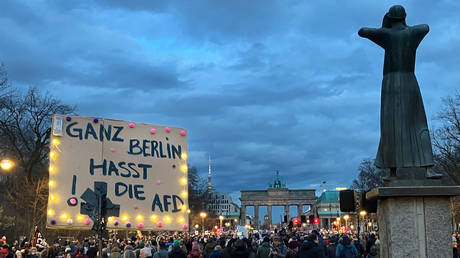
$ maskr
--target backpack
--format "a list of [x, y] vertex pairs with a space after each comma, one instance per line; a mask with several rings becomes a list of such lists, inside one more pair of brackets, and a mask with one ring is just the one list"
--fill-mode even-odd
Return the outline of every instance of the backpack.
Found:
[[341, 255], [340, 253], [340, 258], [355, 258], [357, 257], [354, 253], [351, 245], [346, 245], [342, 250]]

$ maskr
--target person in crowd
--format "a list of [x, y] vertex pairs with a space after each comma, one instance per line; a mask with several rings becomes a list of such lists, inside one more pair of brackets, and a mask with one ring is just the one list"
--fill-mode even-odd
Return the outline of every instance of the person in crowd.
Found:
[[354, 245], [358, 252], [358, 257], [363, 257], [365, 252], [365, 250], [363, 246], [361, 244], [357, 236], [355, 236], [352, 243]]
[[186, 258], [187, 256], [185, 252], [180, 248], [180, 241], [178, 240], [174, 240], [172, 250], [169, 252], [168, 257], [171, 258]]
[[339, 241], [339, 243], [336, 250], [336, 257], [339, 258], [358, 258], [358, 252], [355, 246], [351, 244], [351, 239], [345, 233]]
[[200, 248], [198, 242], [194, 241], [192, 244], [192, 249], [188, 255], [187, 258], [203, 258], [203, 256], [200, 250]]
[[154, 253], [154, 258], [168, 258], [168, 250], [164, 241], [159, 241], [159, 249], [158, 251]]
[[96, 247], [95, 242], [91, 242], [87, 252], [88, 258], [95, 258], [97, 255], [98, 249]]
[[322, 250], [323, 256], [327, 256], [328, 255], [327, 250], [327, 246], [324, 240], [321, 236], [317, 230], [313, 230], [312, 233], [313, 234], [317, 236], [317, 242], [320, 249]]
[[329, 239], [327, 249], [328, 255], [325, 257], [330, 258], [336, 258], [336, 252], [337, 242], [337, 238], [334, 236], [329, 236], [328, 241]]
[[288, 250], [286, 256], [286, 258], [297, 258], [297, 256], [299, 245], [297, 241], [295, 240], [290, 240], [288, 244]]
[[378, 238], [377, 238], [372, 246], [371, 245], [370, 251], [366, 258], [380, 258], [380, 242]]
[[220, 255], [222, 249], [220, 245], [216, 245], [213, 252], [211, 253], [210, 258], [219, 258], [220, 256]]
[[256, 258], [268, 258], [270, 253], [271, 246], [270, 245], [270, 240], [268, 236], [264, 236], [262, 244], [259, 247], [256, 254]]
[[234, 244], [234, 250], [232, 251], [231, 256], [233, 258], [250, 258], [250, 253], [247, 248], [245, 241], [241, 239], [238, 239]]
[[302, 244], [298, 253], [298, 258], [323, 258], [324, 256], [324, 252], [317, 242], [318, 241], [318, 237], [317, 235], [312, 233], [307, 236], [305, 241]]
[[[136, 257], [133, 246], [129, 244], [125, 246], [124, 251], [122, 257], [125, 258], [136, 258]], [[112, 256], [112, 253], [111, 254]]]
[[272, 247], [270, 251], [269, 257], [272, 258], [285, 258], [287, 253], [287, 248], [283, 241], [280, 241], [280, 237], [275, 235], [273, 238], [273, 243]]
[[114, 246], [111, 251], [110, 256], [110, 258], [121, 258], [121, 251], [119, 247], [118, 246]]
[[82, 247], [78, 249], [75, 255], [75, 258], [87, 258], [89, 257], [85, 254], [84, 249], [83, 247]]

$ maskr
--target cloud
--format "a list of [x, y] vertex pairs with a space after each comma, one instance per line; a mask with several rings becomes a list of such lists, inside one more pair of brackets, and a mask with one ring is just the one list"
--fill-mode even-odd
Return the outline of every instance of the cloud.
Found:
[[[372, 3], [364, 0], [307, 2], [294, 0], [284, 1], [217, 1], [205, 0], [180, 2], [166, 1], [37, 1], [0, 1], [0, 9], [7, 10], [0, 15], [0, 61], [6, 64], [12, 84], [18, 87], [33, 85], [49, 91], [66, 103], [77, 105], [79, 114], [182, 127], [189, 131], [190, 163], [205, 175], [207, 171], [208, 154], [212, 156], [215, 174], [213, 181], [217, 190], [235, 193], [242, 189], [265, 189], [277, 169], [290, 187], [301, 188], [319, 187], [319, 182], [327, 181], [330, 187], [350, 185], [361, 160], [375, 155], [379, 138], [379, 110], [384, 51], [368, 40], [358, 37], [357, 32], [361, 26], [379, 27], [387, 9], [398, 1]], [[452, 94], [457, 90], [460, 80], [458, 71], [460, 38], [457, 34], [460, 22], [457, 16], [460, 6], [456, 1], [414, 1], [405, 2], [409, 24], [429, 23], [431, 30], [418, 49], [416, 71], [429, 121], [441, 107], [441, 98]]]

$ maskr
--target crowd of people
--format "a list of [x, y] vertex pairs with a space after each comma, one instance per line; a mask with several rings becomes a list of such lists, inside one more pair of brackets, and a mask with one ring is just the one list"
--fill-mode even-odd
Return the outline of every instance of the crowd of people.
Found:
[[[362, 234], [358, 239], [356, 235], [321, 232], [314, 230], [307, 232], [291, 232], [287, 229], [273, 232], [261, 232], [242, 234], [231, 232], [216, 234], [188, 234], [184, 233], [152, 235], [146, 236], [138, 235], [128, 238], [121, 238], [116, 234], [112, 234], [110, 238], [103, 241], [102, 250], [102, 257], [107, 258], [374, 258], [379, 257], [379, 240], [375, 234]], [[57, 240], [45, 245], [32, 244], [26, 239], [8, 244], [4, 239], [0, 241], [0, 258], [94, 258], [98, 256], [98, 242], [92, 238], [86, 238], [82, 240]]]

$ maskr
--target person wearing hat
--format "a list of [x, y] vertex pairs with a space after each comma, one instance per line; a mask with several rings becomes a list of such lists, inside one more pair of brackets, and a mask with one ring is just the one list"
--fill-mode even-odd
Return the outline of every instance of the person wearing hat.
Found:
[[200, 248], [198, 242], [194, 241], [193, 243], [192, 241], [192, 249], [188, 255], [187, 258], [203, 258], [203, 256], [200, 250]]
[[178, 240], [174, 240], [172, 250], [169, 252], [168, 257], [171, 258], [186, 258], [187, 256], [185, 252], [180, 248], [180, 241]]

